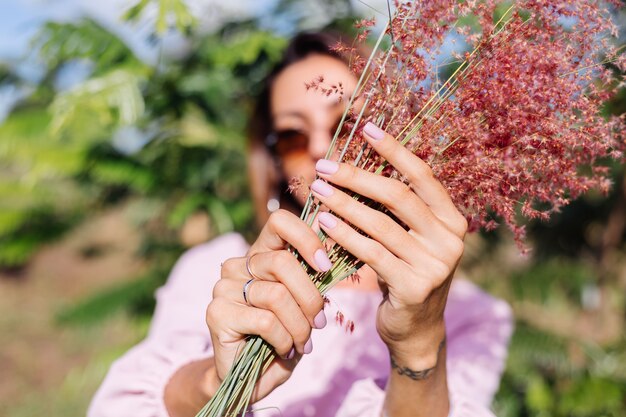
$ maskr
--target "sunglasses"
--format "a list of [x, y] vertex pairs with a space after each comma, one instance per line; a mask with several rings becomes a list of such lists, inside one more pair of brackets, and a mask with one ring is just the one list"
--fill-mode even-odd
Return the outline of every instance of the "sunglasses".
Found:
[[[283, 130], [275, 130], [266, 136], [265, 143], [269, 150], [276, 156], [282, 157], [296, 153], [307, 152], [309, 148], [310, 138], [309, 133], [298, 129], [285, 129]], [[340, 137], [349, 135], [350, 129], [345, 122], [340, 133]], [[335, 134], [338, 126], [338, 123], [329, 131], [331, 139]]]

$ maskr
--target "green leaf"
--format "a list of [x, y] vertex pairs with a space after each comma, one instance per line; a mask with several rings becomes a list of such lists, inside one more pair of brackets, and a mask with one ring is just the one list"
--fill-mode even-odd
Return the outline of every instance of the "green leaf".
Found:
[[58, 94], [50, 106], [52, 117], [50, 128], [54, 136], [69, 130], [85, 118], [96, 122], [100, 128], [110, 130], [114, 127], [133, 124], [143, 115], [145, 105], [143, 97], [139, 88], [139, 80], [136, 75], [124, 70], [114, 70], [104, 76], [90, 79], [68, 91]]
[[186, 219], [200, 208], [206, 208], [207, 202], [207, 196], [200, 194], [193, 194], [185, 197], [180, 201], [176, 205], [171, 211], [168, 216], [168, 225], [173, 228], [177, 228], [183, 225]]
[[147, 193], [155, 184], [155, 180], [154, 175], [151, 171], [139, 166], [126, 161], [101, 161], [93, 166], [89, 173], [101, 184], [110, 185], [127, 186], [136, 191], [142, 193]]
[[97, 77], [114, 69], [128, 68], [142, 71], [147, 68], [124, 42], [111, 32], [92, 19], [84, 19], [77, 22], [67, 23], [47, 22], [38, 33], [33, 41], [33, 49], [38, 50], [41, 59], [52, 74], [64, 64], [73, 61], [86, 61], [93, 64], [93, 72]]
[[122, 19], [125, 20], [130, 21], [137, 20], [140, 15], [148, 4], [150, 0], [140, 0], [138, 3], [131, 7], [123, 14]]
[[529, 381], [526, 394], [526, 402], [531, 409], [536, 412], [549, 412], [554, 406], [552, 393], [547, 383], [539, 376], [535, 376]]
[[623, 399], [626, 398], [626, 383], [621, 383], [601, 378], [590, 377], [574, 381], [564, 393], [559, 405], [559, 410], [562, 415], [583, 416], [598, 416], [612, 414], [617, 416], [622, 408]]

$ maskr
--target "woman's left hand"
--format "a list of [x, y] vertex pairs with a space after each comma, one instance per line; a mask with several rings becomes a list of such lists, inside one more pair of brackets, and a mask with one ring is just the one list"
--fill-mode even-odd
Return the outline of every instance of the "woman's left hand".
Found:
[[[317, 217], [323, 230], [335, 241], [372, 268], [378, 275], [384, 298], [378, 310], [377, 329], [382, 339], [388, 346], [393, 361], [411, 369], [428, 369], [436, 366], [439, 349], [445, 338], [443, 314], [451, 280], [464, 249], [463, 239], [467, 229], [467, 222], [456, 208], [444, 187], [434, 177], [428, 165], [375, 125], [368, 123], [364, 130], [366, 139], [374, 149], [408, 180], [408, 184], [347, 165], [320, 159], [316, 166], [319, 177], [327, 181], [317, 180], [310, 186], [314, 194], [326, 207], [369, 236], [361, 235], [345, 222], [328, 213], [320, 213]], [[365, 205], [328, 183], [344, 188], [381, 203], [398, 219], [407, 226], [407, 230], [390, 216]]]

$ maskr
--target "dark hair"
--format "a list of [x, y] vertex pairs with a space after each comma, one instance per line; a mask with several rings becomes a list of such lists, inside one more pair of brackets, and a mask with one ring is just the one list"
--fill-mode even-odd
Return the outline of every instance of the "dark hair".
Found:
[[250, 158], [248, 166], [251, 190], [259, 224], [263, 224], [269, 214], [266, 205], [269, 198], [278, 197], [282, 206], [297, 206], [291, 194], [287, 193], [287, 184], [276, 165], [280, 162], [272, 154], [266, 145], [266, 140], [273, 130], [270, 106], [270, 95], [275, 79], [283, 70], [313, 54], [318, 54], [333, 57], [345, 62], [341, 55], [334, 50], [334, 46], [341, 42], [341, 36], [333, 33], [301, 33], [292, 38], [285, 50], [281, 59], [266, 77], [263, 88], [259, 95], [248, 125], [249, 149]]

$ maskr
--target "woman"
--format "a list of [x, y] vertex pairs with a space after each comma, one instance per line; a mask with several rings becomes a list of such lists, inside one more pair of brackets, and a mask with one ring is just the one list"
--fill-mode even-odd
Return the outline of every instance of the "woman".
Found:
[[[304, 84], [322, 74], [329, 83], [341, 81], [348, 96], [357, 82], [344, 62], [332, 51], [333, 39], [320, 34], [304, 34], [292, 39], [283, 60], [269, 77], [252, 124], [250, 164], [252, 191], [259, 217], [267, 220], [257, 240], [250, 246], [237, 234], [222, 236], [185, 254], [175, 267], [166, 285], [157, 292], [157, 306], [148, 338], [115, 363], [90, 406], [89, 416], [192, 416], [209, 400], [228, 371], [247, 334], [258, 334], [270, 343], [280, 355], [261, 378], [253, 399], [256, 416], [412, 416], [489, 416], [490, 403], [498, 385], [512, 326], [509, 307], [465, 281], [451, 281], [462, 253], [466, 223], [426, 164], [373, 124], [364, 127], [364, 139], [409, 179], [410, 186], [342, 164], [323, 159], [345, 104], [305, 89]], [[302, 176], [321, 203], [372, 237], [364, 238], [330, 213], [321, 213], [315, 221], [333, 239], [367, 264], [359, 272], [360, 284], [345, 280], [328, 293], [331, 303], [327, 307], [297, 261], [284, 249], [289, 243], [319, 272], [332, 266], [315, 232], [297, 217], [305, 197], [284, 192], [286, 179]], [[385, 214], [369, 209], [348, 197], [340, 188], [347, 188], [385, 204], [398, 219], [410, 228], [408, 232]], [[352, 335], [326, 321], [337, 308], [357, 325]], [[268, 216], [266, 209], [279, 201], [282, 208]]]

